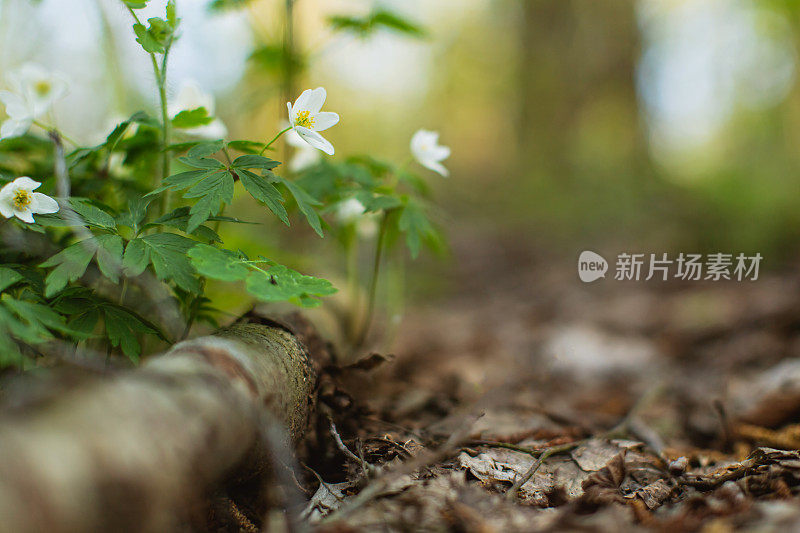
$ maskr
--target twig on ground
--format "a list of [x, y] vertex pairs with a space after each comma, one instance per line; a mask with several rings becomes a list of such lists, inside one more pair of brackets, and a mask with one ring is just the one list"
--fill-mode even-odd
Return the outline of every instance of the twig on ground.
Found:
[[397, 442], [393, 440], [381, 437], [369, 437], [365, 439], [365, 442], [380, 442], [389, 445], [393, 447], [405, 456], [410, 457], [413, 455], [408, 451], [403, 444]]
[[454, 432], [439, 448], [429, 451], [425, 450], [416, 455], [413, 459], [400, 464], [393, 468], [384, 469], [381, 475], [375, 479], [356, 496], [336, 510], [322, 519], [319, 523], [324, 524], [329, 523], [346, 518], [386, 490], [393, 481], [418, 470], [446, 459], [459, 449], [464, 441], [470, 433], [471, 428], [475, 421], [483, 415], [481, 414], [463, 426], [462, 430]]
[[350, 460], [361, 467], [364, 476], [368, 476], [376, 469], [363, 459], [356, 455], [345, 445], [340, 436], [332, 419], [329, 419], [331, 433], [339, 450]]
[[528, 470], [512, 484], [512, 486], [506, 493], [506, 498], [515, 498], [520, 488], [531, 479], [544, 461], [551, 456], [570, 451], [588, 440], [588, 439], [553, 446], [543, 450]]
[[332, 487], [327, 483], [323, 479], [316, 471], [304, 463], [300, 461], [300, 465], [306, 469], [314, 475], [320, 484], [322, 486], [326, 488], [334, 497], [336, 500], [340, 501], [344, 500], [339, 496], [338, 496]]
[[[651, 388], [640, 397], [621, 421], [609, 430], [595, 436], [564, 444], [554, 446], [541, 450], [536, 450], [537, 458], [527, 471], [513, 483], [511, 488], [505, 493], [507, 498], [516, 498], [520, 488], [530, 480], [546, 459], [552, 456], [569, 451], [587, 442], [592, 438], [607, 439], [625, 437], [634, 434], [658, 452], [663, 448], [659, 437], [640, 421], [635, 416], [663, 392], [664, 386], [663, 382]], [[517, 450], [532, 454], [532, 450]]]

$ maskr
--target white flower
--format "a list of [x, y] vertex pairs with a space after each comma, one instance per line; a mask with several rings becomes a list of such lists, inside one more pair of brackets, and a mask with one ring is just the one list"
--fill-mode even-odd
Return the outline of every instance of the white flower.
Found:
[[363, 238], [368, 238], [373, 236], [377, 233], [378, 227], [377, 219], [378, 213], [366, 213], [366, 208], [360, 201], [355, 198], [350, 198], [339, 203], [336, 208], [335, 212], [335, 216], [338, 221], [345, 225], [356, 224], [356, 229], [359, 235]]
[[0, 100], [5, 106], [5, 110], [8, 117], [0, 126], [0, 139], [15, 137], [23, 135], [29, 130], [33, 123], [34, 119], [34, 113], [33, 106], [25, 99], [21, 96], [8, 91], [0, 91]]
[[449, 147], [443, 146], [438, 144], [439, 133], [437, 132], [420, 129], [413, 136], [410, 143], [410, 149], [415, 159], [423, 166], [440, 174], [446, 178], [449, 174], [448, 170], [440, 163], [449, 157], [451, 152]]
[[5, 105], [8, 118], [0, 127], [0, 139], [19, 136], [25, 134], [33, 124], [34, 120], [49, 110], [55, 101], [64, 96], [67, 91], [67, 81], [59, 74], [50, 72], [39, 65], [28, 63], [6, 76], [13, 91], [0, 91], [0, 101]]
[[314, 165], [320, 160], [320, 152], [304, 141], [296, 131], [293, 129], [286, 133], [286, 143], [296, 148], [295, 152], [288, 164], [289, 170], [296, 173]]
[[331, 143], [321, 136], [318, 132], [323, 131], [338, 123], [339, 115], [332, 112], [320, 112], [326, 98], [325, 88], [319, 87], [313, 90], [307, 89], [298, 97], [294, 104], [287, 102], [289, 122], [293, 129], [304, 140], [310, 145], [330, 155], [334, 155], [334, 148]]
[[[168, 114], [173, 118], [181, 112], [194, 110], [200, 108], [205, 108], [209, 116], [214, 116], [215, 110], [215, 104], [213, 95], [204, 91], [194, 80], [186, 80], [181, 85], [175, 97], [168, 102]], [[215, 139], [224, 138], [227, 134], [227, 129], [224, 123], [218, 118], [214, 118], [214, 120], [208, 124], [182, 130], [187, 134], [193, 136], [208, 139]]]
[[56, 101], [64, 97], [68, 90], [68, 83], [62, 74], [50, 71], [40, 65], [33, 63], [27, 63], [8, 75], [9, 82], [17, 93], [23, 96], [32, 106], [34, 116], [38, 117], [47, 112]]
[[59, 205], [54, 199], [44, 194], [32, 192], [42, 184], [27, 177], [20, 177], [0, 188], [0, 214], [7, 218], [15, 216], [22, 221], [33, 224], [35, 221], [32, 215], [36, 213], [56, 213], [59, 209]]

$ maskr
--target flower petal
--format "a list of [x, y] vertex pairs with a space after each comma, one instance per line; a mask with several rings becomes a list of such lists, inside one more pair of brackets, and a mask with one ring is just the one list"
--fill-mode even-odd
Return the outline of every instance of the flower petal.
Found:
[[6, 218], [10, 218], [14, 216], [14, 211], [10, 195], [9, 197], [5, 198], [0, 198], [0, 214]]
[[289, 124], [293, 126], [294, 124], [295, 117], [293, 113], [293, 107], [291, 102], [287, 102], [288, 114], [289, 120]]
[[444, 177], [449, 177], [449, 171], [440, 163], [436, 161], [430, 160], [419, 160], [420, 164], [429, 169], [433, 171], [438, 173]]
[[59, 208], [59, 204], [53, 198], [41, 193], [32, 193], [32, 202], [30, 208], [31, 212], [45, 214], [58, 212]]
[[451, 149], [446, 146], [436, 146], [432, 151], [431, 156], [438, 161], [446, 160], [451, 154]]
[[30, 223], [34, 223], [35, 221], [32, 215], [32, 213], [29, 209], [21, 210], [14, 209], [13, 214], [19, 219], [25, 222]]
[[[297, 99], [293, 107], [292, 112], [294, 114], [307, 110], [313, 115], [319, 112], [326, 99], [326, 92], [324, 88], [318, 87], [319, 88], [305, 90]], [[290, 117], [292, 120], [294, 117]]]
[[295, 129], [302, 138], [310, 145], [330, 155], [334, 155], [334, 148], [330, 142], [325, 139], [319, 134], [313, 131], [303, 127], [295, 127]]
[[29, 130], [33, 123], [33, 119], [21, 120], [10, 118], [0, 125], [0, 139], [22, 136]]
[[42, 184], [26, 176], [22, 176], [17, 178], [11, 182], [15, 189], [24, 189], [30, 191], [34, 190]]
[[6, 106], [6, 114], [12, 119], [19, 120], [32, 117], [33, 113], [31, 107], [28, 103], [22, 96], [8, 91], [0, 91], [0, 101]]
[[323, 131], [333, 126], [338, 123], [340, 118], [338, 114], [333, 112], [319, 112], [314, 117], [314, 131]]

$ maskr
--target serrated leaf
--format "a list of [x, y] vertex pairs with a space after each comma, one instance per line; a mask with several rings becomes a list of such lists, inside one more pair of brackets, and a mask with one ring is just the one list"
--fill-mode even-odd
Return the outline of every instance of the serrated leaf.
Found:
[[132, 26], [137, 37], [136, 40], [147, 53], [164, 53], [165, 49], [164, 45], [158, 41], [158, 40], [143, 24], [137, 23]]
[[280, 162], [271, 159], [260, 155], [248, 154], [237, 157], [230, 167], [238, 169], [242, 168], [247, 169], [257, 169], [270, 170], [280, 165]]
[[233, 252], [202, 244], [198, 244], [189, 251], [188, 254], [194, 266], [201, 275], [223, 281], [236, 281], [243, 280], [249, 275], [249, 270], [247, 266], [241, 263], [240, 258]]
[[[198, 227], [192, 232], [187, 231], [190, 218], [190, 207], [186, 206], [182, 206], [160, 217], [148, 226], [163, 225], [175, 228], [187, 233], [194, 235], [202, 239], [214, 242], [221, 242], [221, 239], [217, 233], [209, 227], [202, 225]], [[234, 221], [228, 217], [210, 217], [209, 220], [216, 221]]]
[[0, 292], [4, 291], [11, 286], [24, 279], [22, 275], [16, 271], [9, 268], [4, 267], [0, 267]]
[[220, 140], [203, 142], [195, 146], [188, 151], [187, 157], [194, 158], [202, 158], [213, 154], [221, 150], [223, 146], [223, 141]]
[[275, 264], [265, 271], [255, 270], [250, 273], [245, 281], [248, 292], [260, 300], [269, 302], [290, 301], [305, 306], [311, 306], [318, 305], [319, 301], [315, 297], [325, 296], [333, 294], [337, 291], [329, 281], [301, 274], [282, 265]]
[[220, 169], [225, 168], [225, 165], [219, 161], [215, 159], [204, 157], [197, 157], [187, 154], [187, 156], [181, 157], [178, 160], [191, 167], [202, 169]]
[[61, 291], [68, 283], [76, 281], [84, 274], [96, 250], [96, 245], [91, 238], [69, 246], [40, 265], [44, 267], [57, 267], [47, 275], [45, 285], [45, 296], [50, 297]]
[[130, 313], [119, 307], [103, 306], [103, 312], [106, 332], [111, 345], [115, 347], [119, 346], [125, 355], [129, 357], [133, 362], [138, 362], [141, 351], [141, 347], [136, 334], [138, 332], [142, 333], [157, 334], [156, 330], [152, 329], [141, 321], [134, 314]]
[[119, 275], [122, 267], [123, 251], [123, 243], [121, 237], [117, 235], [107, 234], [96, 236], [96, 241], [98, 246], [97, 253], [97, 265], [101, 272], [109, 279], [116, 283], [119, 281]]
[[157, 233], [139, 238], [146, 247], [149, 259], [152, 264], [157, 278], [163, 280], [172, 280], [181, 288], [189, 292], [196, 293], [200, 292], [200, 285], [196, 277], [195, 272], [186, 254], [197, 242], [172, 233]]
[[421, 247], [422, 241], [433, 233], [433, 228], [420, 206], [410, 202], [402, 209], [398, 222], [398, 229], [406, 234], [406, 243], [411, 254], [412, 258], [417, 258]]
[[264, 146], [264, 143], [260, 143], [252, 141], [244, 140], [236, 140], [228, 142], [228, 147], [235, 150], [251, 154], [260, 154], [260, 153]]
[[289, 225], [288, 215], [283, 205], [284, 199], [279, 190], [262, 177], [247, 170], [239, 170], [240, 181], [247, 191], [257, 200], [264, 203], [277, 217], [287, 225]]
[[213, 121], [213, 117], [209, 116], [207, 109], [204, 107], [200, 107], [195, 109], [181, 111], [171, 120], [173, 127], [180, 129], [188, 129], [206, 125]]
[[309, 224], [320, 237], [323, 237], [320, 218], [314, 207], [322, 204], [314, 198], [299, 185], [282, 177], [274, 176], [275, 180], [285, 185], [294, 198], [300, 211], [305, 217]]
[[89, 203], [85, 200], [74, 198], [70, 198], [69, 202], [71, 207], [88, 225], [106, 229], [112, 229], [117, 227], [113, 216], [101, 209]]

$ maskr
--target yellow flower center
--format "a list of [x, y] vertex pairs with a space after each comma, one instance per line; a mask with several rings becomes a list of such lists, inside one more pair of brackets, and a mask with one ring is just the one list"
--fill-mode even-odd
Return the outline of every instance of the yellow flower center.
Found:
[[51, 84], [46, 81], [43, 80], [36, 82], [34, 86], [34, 90], [38, 96], [45, 96], [50, 93], [51, 89]]
[[23, 210], [31, 203], [32, 199], [31, 195], [27, 190], [19, 189], [14, 193], [13, 202], [14, 207], [18, 210]]
[[314, 117], [310, 115], [310, 111], [309, 110], [298, 112], [295, 123], [298, 126], [304, 127], [309, 129], [313, 129], [314, 125]]

